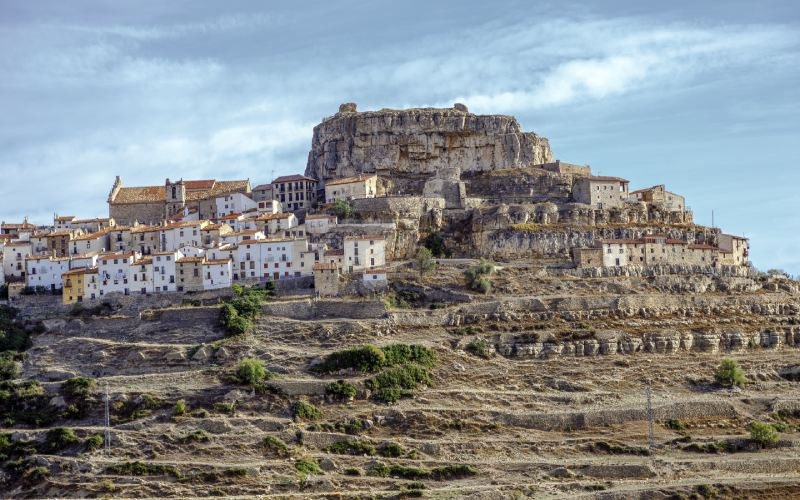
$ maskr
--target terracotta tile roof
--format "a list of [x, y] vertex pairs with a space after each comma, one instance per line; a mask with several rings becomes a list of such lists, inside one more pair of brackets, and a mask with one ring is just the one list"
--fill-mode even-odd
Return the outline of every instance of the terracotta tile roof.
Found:
[[302, 175], [296, 174], [295, 175], [283, 176], [274, 179], [272, 183], [273, 185], [277, 183], [286, 182], [298, 181], [305, 180], [316, 182], [316, 179]]
[[334, 263], [315, 263], [313, 266], [313, 270], [334, 270], [338, 269], [338, 265]]
[[115, 259], [126, 259], [130, 257], [134, 257], [137, 255], [133, 252], [108, 252], [99, 254], [99, 258], [104, 260]]
[[80, 236], [73, 238], [74, 241], [81, 241], [92, 240], [107, 236], [108, 233], [105, 231], [99, 231], [101, 232], [92, 233]]
[[342, 249], [331, 249], [326, 251], [324, 255], [327, 256], [343, 256], [344, 254], [344, 250]]
[[0, 226], [4, 229], [34, 229], [37, 227], [33, 224], [27, 223], [3, 223], [5, 224], [0, 224]]
[[73, 221], [75, 218], [75, 216], [60, 216], [55, 218], [55, 220], [59, 222], [66, 222]]
[[147, 203], [164, 202], [166, 198], [165, 186], [145, 186], [141, 187], [121, 187], [111, 202], [113, 204], [124, 204]]
[[98, 273], [98, 267], [79, 267], [62, 273], [62, 276], [70, 275], [85, 274], [91, 274]]
[[212, 223], [200, 229], [203, 231], [208, 231], [221, 229], [223, 227], [222, 224], [218, 224]]
[[200, 224], [201, 228], [208, 224], [208, 221], [201, 220], [203, 221], [180, 221], [174, 222], [165, 226], [161, 227], [161, 229], [174, 229], [184, 227], [190, 227], [195, 226]]
[[213, 178], [208, 180], [194, 180], [184, 181], [184, 184], [187, 190], [208, 190], [213, 188], [216, 182]]
[[152, 257], [147, 256], [149, 257], [143, 257], [138, 260], [134, 261], [132, 265], [143, 265], [152, 264]]
[[199, 263], [203, 262], [203, 258], [201, 257], [182, 257], [184, 258], [177, 259], [176, 262], [179, 263]]
[[330, 181], [326, 182], [326, 186], [340, 185], [366, 181], [372, 178], [376, 178], [376, 175], [369, 175], [364, 174], [356, 176], [345, 178], [337, 179]]
[[110, 222], [111, 218], [94, 218], [90, 219], [86, 219], [72, 221], [75, 223], [78, 224], [86, 223], [103, 222]]
[[186, 201], [197, 201], [222, 195], [236, 192], [247, 191], [249, 184], [249, 180], [234, 180], [232, 181], [217, 181], [212, 188], [202, 191], [187, 192], [186, 197]]
[[93, 257], [99, 255], [98, 252], [87, 252], [87, 253], [71, 255], [70, 258], [73, 259], [84, 259]]
[[623, 178], [611, 176], [589, 176], [584, 178], [590, 181], [607, 182], [619, 182], [628, 183], [628, 180]]
[[208, 259], [202, 264], [207, 265], [224, 265], [229, 263], [231, 259]]
[[363, 272], [366, 274], [386, 274], [387, 270], [384, 268], [373, 268], [371, 269], [365, 269]]
[[260, 221], [265, 221], [279, 219], [287, 219], [294, 214], [285, 214], [281, 213], [279, 214], [265, 214], [255, 218], [255, 220]]
[[254, 187], [253, 190], [264, 190], [271, 189], [273, 188], [272, 184], [268, 184], [270, 183], [266, 184], [261, 184]]
[[50, 260], [49, 259], [53, 256], [49, 255], [29, 255], [25, 257], [26, 262], [27, 261]]
[[237, 219], [243, 215], [240, 213], [233, 213], [231, 214], [230, 214], [220, 217], [219, 220], [230, 220]]

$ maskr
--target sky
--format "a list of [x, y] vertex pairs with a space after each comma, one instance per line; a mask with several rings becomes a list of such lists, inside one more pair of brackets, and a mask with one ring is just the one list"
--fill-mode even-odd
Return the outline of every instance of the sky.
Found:
[[357, 102], [360, 110], [466, 104], [473, 113], [515, 115], [524, 129], [547, 137], [557, 159], [591, 165], [595, 173], [627, 177], [633, 189], [664, 183], [669, 190], [685, 195], [698, 224], [714, 225], [751, 238], [751, 257], [756, 267], [800, 274], [800, 8], [794, 0], [643, 2], [639, 0], [570, 2], [497, 1], [249, 1], [201, 2], [184, 0], [34, 1], [0, 0], [0, 220], [50, 223], [54, 212], [86, 217], [107, 215], [106, 197], [117, 174], [126, 186], [162, 184], [165, 178], [249, 178], [255, 186], [280, 175], [304, 172], [313, 126], [336, 112], [341, 102]]

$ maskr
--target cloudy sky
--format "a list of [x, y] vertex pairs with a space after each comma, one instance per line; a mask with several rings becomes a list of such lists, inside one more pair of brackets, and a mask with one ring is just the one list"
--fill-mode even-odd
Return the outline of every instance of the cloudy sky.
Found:
[[597, 173], [627, 177], [633, 189], [659, 183], [686, 196], [699, 224], [710, 224], [712, 209], [719, 227], [750, 237], [754, 263], [761, 268], [779, 267], [800, 275], [800, 9], [794, 0], [641, 2], [637, 0], [569, 2], [497, 1], [374, 1], [300, 2], [147, 0], [115, 1], [0, 1], [0, 220], [16, 221], [27, 215], [40, 224], [51, 220], [53, 212], [89, 216], [107, 214], [106, 197], [115, 175], [121, 175], [125, 185], [160, 184], [166, 178], [248, 178], [258, 184], [278, 175], [304, 171], [313, 125], [336, 111], [340, 102], [356, 101], [360, 109], [467, 104], [472, 112], [515, 114], [524, 128], [548, 137], [558, 159], [590, 164]]

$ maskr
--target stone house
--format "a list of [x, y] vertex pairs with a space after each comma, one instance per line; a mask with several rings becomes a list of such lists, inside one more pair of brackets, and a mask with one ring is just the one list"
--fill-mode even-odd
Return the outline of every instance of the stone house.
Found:
[[327, 262], [321, 262], [313, 264], [314, 287], [317, 295], [324, 297], [329, 296], [338, 296], [339, 292], [340, 272], [339, 268], [336, 264]]
[[375, 290], [384, 289], [388, 284], [387, 273], [386, 269], [378, 268], [365, 270], [362, 276], [362, 281], [369, 289]]
[[603, 209], [623, 206], [629, 196], [628, 191], [629, 181], [618, 177], [600, 176], [589, 176], [587, 177], [576, 177], [573, 182], [573, 189], [572, 194], [574, 201], [592, 206], [594, 208]]
[[721, 252], [725, 252], [724, 263], [730, 265], [747, 265], [749, 261], [749, 240], [744, 237], [724, 233], [719, 235], [718, 244]]
[[203, 257], [183, 257], [176, 260], [177, 291], [182, 292], [203, 291]]
[[134, 251], [147, 256], [153, 252], [161, 250], [161, 234], [162, 226], [157, 226], [139, 225], [131, 228], [131, 243], [129, 251]]
[[340, 271], [344, 270], [343, 269], [344, 253], [344, 249], [324, 249], [323, 256], [319, 259], [324, 262], [335, 264]]
[[573, 164], [557, 160], [553, 162], [535, 165], [533, 167], [538, 167], [547, 171], [563, 175], [591, 176], [591, 169], [589, 165], [581, 165]]
[[603, 257], [603, 248], [591, 247], [584, 248], [580, 247], [572, 248], [572, 256], [574, 265], [578, 268], [603, 267], [604, 262]]
[[118, 223], [131, 226], [136, 222], [154, 224], [184, 213], [187, 209], [196, 211], [198, 220], [210, 219], [216, 216], [216, 198], [233, 193], [251, 194], [250, 180], [218, 181], [213, 179], [170, 182], [168, 178], [163, 186], [123, 187], [121, 178], [117, 176], [108, 197], [109, 213]]
[[106, 230], [106, 234], [108, 235], [108, 250], [114, 252], [124, 252], [131, 251], [133, 247], [133, 235], [130, 227], [126, 226], [115, 226]]
[[666, 191], [665, 185], [662, 184], [630, 192], [631, 199], [656, 204], [663, 206], [666, 210], [674, 212], [682, 212], [686, 210], [685, 197], [672, 192]]
[[276, 178], [272, 183], [274, 191], [274, 198], [281, 202], [283, 212], [286, 212], [311, 209], [316, 204], [317, 196], [317, 183], [316, 179], [302, 175], [290, 175]]
[[275, 200], [275, 194], [273, 185], [268, 183], [269, 184], [262, 184], [255, 186], [252, 190], [252, 199], [257, 202], [269, 202]]
[[362, 235], [358, 236], [347, 236], [344, 240], [344, 255], [343, 264], [346, 272], [351, 272], [384, 267], [386, 262], [385, 257], [385, 237], [381, 235]]
[[376, 196], [377, 192], [377, 175], [359, 175], [357, 176], [332, 180], [325, 183], [325, 203], [333, 203], [338, 200], [344, 200], [368, 198], [372, 198]]
[[203, 289], [208, 290], [224, 288], [229, 288], [232, 284], [232, 263], [230, 259], [207, 259], [202, 262]]
[[336, 215], [326, 214], [313, 214], [305, 216], [305, 222], [304, 222], [307, 233], [317, 235], [326, 233], [333, 227], [337, 226], [338, 219]]
[[276, 234], [292, 228], [298, 225], [298, 218], [292, 213], [282, 213], [278, 214], [265, 214], [254, 218], [257, 228], [266, 234]]
[[233, 229], [227, 224], [222, 223], [218, 224], [209, 224], [201, 228], [201, 239], [203, 247], [210, 248], [218, 245], [221, 241], [222, 237], [232, 233]]

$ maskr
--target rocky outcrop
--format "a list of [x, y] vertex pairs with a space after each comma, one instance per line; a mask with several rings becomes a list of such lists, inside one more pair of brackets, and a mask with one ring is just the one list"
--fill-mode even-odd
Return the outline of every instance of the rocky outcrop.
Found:
[[547, 139], [530, 132], [523, 132], [515, 117], [500, 115], [474, 115], [462, 105], [447, 109], [431, 108], [418, 108], [399, 110], [388, 109], [366, 112], [357, 112], [355, 103], [342, 104], [338, 113], [325, 119], [314, 128], [312, 143], [305, 174], [323, 182], [329, 179], [351, 176], [366, 172], [375, 172], [394, 177], [406, 176], [427, 178], [443, 167], [458, 166], [464, 172], [488, 171], [550, 162], [553, 156]]

